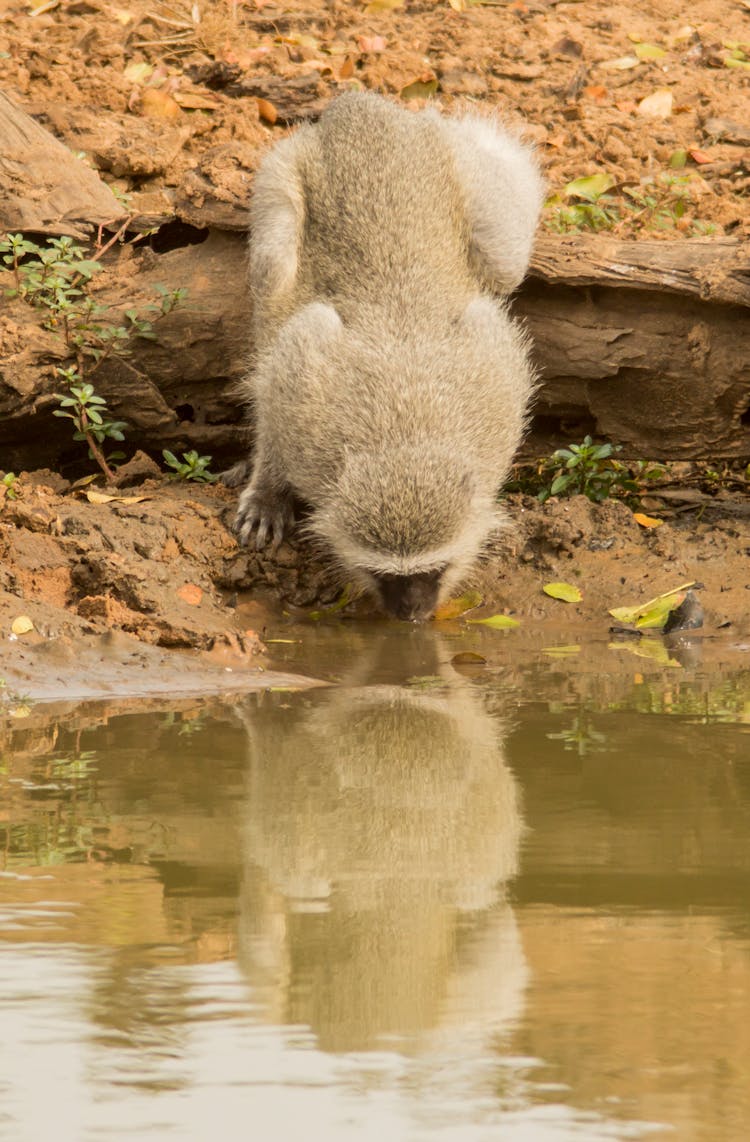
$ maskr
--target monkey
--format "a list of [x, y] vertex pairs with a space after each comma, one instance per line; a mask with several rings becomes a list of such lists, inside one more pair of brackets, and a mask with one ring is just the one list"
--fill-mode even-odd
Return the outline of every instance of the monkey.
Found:
[[333, 100], [316, 123], [303, 125], [268, 151], [256, 175], [250, 209], [250, 286], [255, 356], [243, 392], [255, 413], [255, 447], [251, 477], [240, 496], [235, 526], [240, 543], [277, 547], [293, 520], [296, 501], [310, 507], [305, 530], [324, 545], [350, 577], [374, 593], [385, 613], [402, 620], [425, 620], [472, 565], [489, 534], [503, 522], [496, 500], [524, 431], [529, 400], [535, 381], [526, 332], [508, 315], [507, 298], [526, 274], [544, 187], [532, 150], [495, 121], [469, 115], [451, 119], [429, 109], [413, 113], [372, 92], [348, 92]]

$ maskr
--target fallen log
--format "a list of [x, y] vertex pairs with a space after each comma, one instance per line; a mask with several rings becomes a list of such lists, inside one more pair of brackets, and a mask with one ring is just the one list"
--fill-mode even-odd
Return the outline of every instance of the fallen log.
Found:
[[[527, 453], [541, 454], [562, 443], [580, 440], [586, 432], [622, 443], [627, 456], [657, 458], [750, 456], [750, 246], [732, 239], [625, 243], [595, 235], [539, 239], [529, 276], [514, 301], [514, 310], [525, 319], [532, 335], [541, 380]], [[187, 301], [154, 326], [155, 341], [134, 342], [132, 356], [126, 362], [110, 361], [96, 375], [97, 388], [106, 397], [115, 416], [129, 422], [128, 443], [158, 453], [163, 446], [214, 454], [216, 465], [237, 457], [244, 448], [243, 414], [234, 391], [246, 365], [249, 303], [244, 289], [246, 245], [242, 234], [211, 230], [206, 241], [162, 254], [126, 252], [113, 262], [98, 296], [111, 305], [136, 308], [153, 298], [156, 284], [189, 289]], [[72, 455], [61, 421], [53, 419], [56, 362], [60, 361], [60, 339], [38, 328], [38, 321], [23, 303], [13, 302], [0, 316], [0, 468], [59, 463]]]
[[121, 204], [95, 171], [81, 161], [68, 148], [0, 92], [0, 232], [8, 230], [85, 238], [96, 225], [112, 224], [124, 218], [125, 212]]

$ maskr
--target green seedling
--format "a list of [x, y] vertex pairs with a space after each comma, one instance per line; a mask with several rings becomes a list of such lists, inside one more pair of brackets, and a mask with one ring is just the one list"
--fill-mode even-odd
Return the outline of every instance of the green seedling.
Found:
[[208, 470], [213, 457], [200, 455], [194, 450], [182, 454], [182, 462], [170, 451], [165, 449], [162, 454], [167, 465], [173, 469], [169, 474], [171, 478], [211, 483], [219, 478]]
[[18, 478], [13, 472], [6, 472], [0, 481], [0, 485], [5, 489], [4, 495], [9, 499], [14, 500], [18, 498], [19, 490], [16, 486]]

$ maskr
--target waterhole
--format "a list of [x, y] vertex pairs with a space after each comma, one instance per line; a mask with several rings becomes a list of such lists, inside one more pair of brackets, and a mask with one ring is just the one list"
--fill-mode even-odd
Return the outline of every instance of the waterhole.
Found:
[[14, 706], [0, 726], [0, 1138], [13, 1142], [128, 1140], [404, 1140], [408, 1142], [548, 1142], [669, 1136], [684, 1140], [744, 1140], [750, 1119], [750, 671], [724, 666], [699, 646], [568, 644], [561, 638], [519, 653], [515, 633], [479, 632], [468, 640], [396, 624], [357, 628], [282, 628], [275, 648], [284, 667], [326, 679], [326, 688], [187, 702]]

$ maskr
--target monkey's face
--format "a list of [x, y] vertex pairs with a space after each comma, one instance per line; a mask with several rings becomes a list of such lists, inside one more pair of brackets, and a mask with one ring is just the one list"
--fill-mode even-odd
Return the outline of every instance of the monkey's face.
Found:
[[373, 587], [381, 605], [387, 614], [398, 619], [408, 621], [417, 621], [429, 618], [436, 607], [446, 567], [442, 566], [428, 571], [409, 574], [370, 573], [372, 577]]

